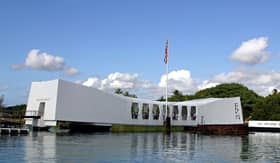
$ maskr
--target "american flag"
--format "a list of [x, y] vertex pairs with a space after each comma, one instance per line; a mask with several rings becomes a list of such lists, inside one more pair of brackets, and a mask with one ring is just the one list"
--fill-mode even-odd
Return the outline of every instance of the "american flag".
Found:
[[167, 64], [168, 62], [168, 39], [166, 42], [165, 50], [164, 63]]

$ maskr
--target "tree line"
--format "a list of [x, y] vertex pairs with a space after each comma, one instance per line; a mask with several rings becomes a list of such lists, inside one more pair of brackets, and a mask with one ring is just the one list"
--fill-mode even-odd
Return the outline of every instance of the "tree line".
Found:
[[25, 114], [26, 108], [26, 104], [17, 105], [11, 106], [6, 106], [3, 104], [4, 100], [4, 96], [2, 95], [0, 98], [0, 117], [5, 116], [24, 116]]

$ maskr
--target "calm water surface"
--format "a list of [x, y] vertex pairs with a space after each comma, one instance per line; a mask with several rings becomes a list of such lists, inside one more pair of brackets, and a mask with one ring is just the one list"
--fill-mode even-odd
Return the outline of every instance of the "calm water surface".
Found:
[[280, 162], [280, 133], [262, 133], [250, 134], [247, 136], [213, 136], [185, 133], [173, 133], [168, 136], [161, 133], [120, 133], [122, 134], [110, 133], [76, 134], [70, 135], [57, 135], [50, 133], [38, 132], [40, 133], [32, 133], [27, 136], [0, 136], [0, 162], [7, 162], [11, 163], [20, 162], [70, 163], [102, 162], [164, 162], [168, 163], [173, 162], [244, 162]]

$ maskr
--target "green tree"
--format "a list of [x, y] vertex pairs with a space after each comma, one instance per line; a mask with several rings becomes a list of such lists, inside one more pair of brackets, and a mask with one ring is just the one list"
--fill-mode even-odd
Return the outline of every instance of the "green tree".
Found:
[[119, 88], [118, 87], [115, 91], [116, 94], [123, 94], [122, 90]]
[[138, 97], [134, 94], [131, 94], [127, 91], [124, 92], [119, 88], [118, 87], [115, 91], [116, 94], [121, 94], [128, 97], [136, 98]]
[[17, 105], [13, 106], [3, 107], [2, 110], [3, 112], [8, 114], [15, 115], [21, 115], [21, 116], [25, 115], [26, 108], [26, 104], [20, 104], [22, 105]]
[[261, 100], [258, 101], [254, 106], [252, 115], [252, 119], [257, 120], [280, 120], [280, 95], [279, 93], [275, 93], [275, 91], [273, 91], [271, 95], [267, 96]]
[[157, 101], [165, 101], [165, 99], [162, 95]]
[[278, 90], [277, 89], [273, 89], [272, 94], [273, 95], [277, 95], [278, 94]]
[[174, 89], [173, 94], [172, 96], [168, 98], [168, 101], [185, 101], [186, 99], [186, 98], [179, 90], [175, 90]]
[[129, 96], [129, 91], [128, 93], [127, 91], [122, 94], [125, 96]]
[[123, 93], [123, 95], [129, 97], [136, 98], [138, 97], [134, 94], [131, 94], [127, 91]]

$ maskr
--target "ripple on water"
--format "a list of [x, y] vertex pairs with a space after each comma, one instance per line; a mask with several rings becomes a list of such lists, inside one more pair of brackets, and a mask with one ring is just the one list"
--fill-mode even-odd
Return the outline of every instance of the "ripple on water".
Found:
[[276, 133], [261, 133], [251, 134], [247, 136], [213, 136], [193, 134], [180, 132], [169, 135], [165, 135], [161, 133], [120, 133], [118, 134], [112, 133], [77, 134], [60, 136], [49, 133], [40, 132], [31, 134], [27, 136], [0, 136], [0, 162], [7, 162], [11, 163], [22, 162], [36, 162], [61, 163], [65, 162], [69, 163], [74, 162], [148, 162], [236, 162], [280, 162], [280, 134]]

